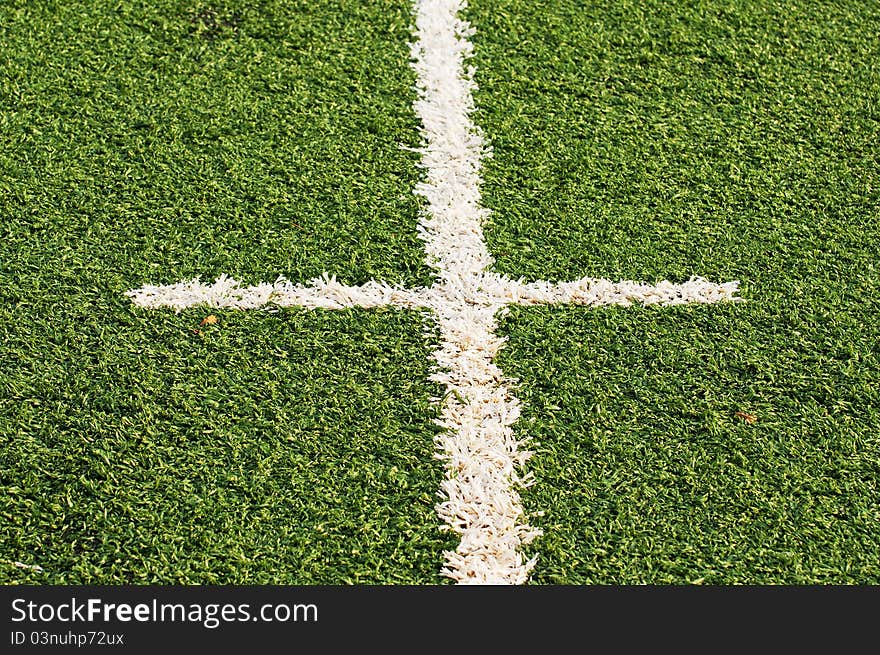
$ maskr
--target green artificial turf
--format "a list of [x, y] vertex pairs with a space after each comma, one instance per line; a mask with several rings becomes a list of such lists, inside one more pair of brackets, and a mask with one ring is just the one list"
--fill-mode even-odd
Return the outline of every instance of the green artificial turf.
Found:
[[[476, 26], [477, 118], [495, 148], [485, 168], [484, 203], [494, 212], [486, 235], [501, 272], [530, 279], [575, 279], [586, 276], [653, 281], [702, 275], [716, 281], [740, 280], [746, 304], [673, 308], [518, 308], [501, 324], [510, 341], [500, 358], [503, 370], [517, 379], [526, 410], [516, 432], [537, 442], [529, 467], [538, 482], [522, 494], [533, 524], [546, 531], [530, 550], [539, 556], [532, 583], [880, 583], [880, 185], [880, 41], [880, 7], [865, 2], [539, 2], [474, 0], [467, 15]], [[736, 412], [758, 418], [748, 424]]]
[[[208, 310], [181, 312], [137, 310], [123, 294], [130, 288], [226, 273], [246, 282], [273, 281], [279, 274], [300, 282], [329, 271], [350, 284], [376, 278], [413, 285], [431, 281], [416, 232], [417, 155], [400, 147], [419, 144], [418, 124], [411, 108], [414, 78], [407, 64], [410, 6], [403, 0], [376, 3], [340, 2], [36, 2], [28, 0], [0, 4], [0, 380], [0, 583], [438, 583], [443, 551], [456, 545], [435, 517], [443, 465], [435, 458], [432, 398], [440, 389], [428, 381], [428, 351], [418, 313], [375, 311], [214, 312], [219, 322], [199, 327]], [[15, 561], [42, 567], [43, 573], [14, 567]]]
[[[10, 0], [0, 9], [0, 583], [441, 583], [442, 552], [457, 545], [434, 513], [443, 472], [434, 452], [437, 385], [428, 382], [429, 350], [418, 313], [395, 311], [214, 311], [217, 323], [199, 326], [208, 310], [152, 311], [134, 308], [123, 293], [140, 285], [227, 274], [249, 283], [285, 277], [302, 282], [328, 271], [347, 284], [378, 278], [415, 287], [432, 281], [416, 231], [418, 163], [419, 138], [408, 53], [412, 18], [408, 0], [378, 2]], [[880, 115], [880, 9], [868, 2], [544, 2], [471, 0], [467, 15], [476, 28], [477, 121], [495, 150], [485, 165], [484, 203], [492, 212], [486, 235], [501, 273], [531, 279], [740, 279], [745, 304], [667, 308], [513, 308], [500, 327], [510, 340], [499, 359], [525, 406], [517, 434], [534, 438], [534, 486], [522, 492], [530, 522], [546, 532], [527, 552], [539, 556], [532, 583], [880, 583]]]

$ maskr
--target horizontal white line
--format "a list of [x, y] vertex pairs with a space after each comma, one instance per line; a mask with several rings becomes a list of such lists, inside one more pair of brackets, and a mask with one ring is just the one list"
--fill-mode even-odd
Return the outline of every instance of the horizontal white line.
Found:
[[262, 283], [252, 286], [242, 286], [240, 282], [224, 274], [208, 285], [197, 278], [168, 285], [148, 285], [126, 292], [136, 306], [151, 309], [166, 307], [177, 311], [196, 306], [206, 306], [214, 308], [255, 309], [268, 306], [287, 307], [297, 306], [312, 309], [340, 309], [357, 307], [366, 308], [388, 305], [409, 307], [421, 305], [419, 292], [408, 291], [380, 282], [369, 282], [363, 285], [351, 286], [342, 284], [329, 275], [312, 280], [308, 285], [294, 284], [281, 276], [274, 283]]
[[241, 309], [255, 309], [269, 306], [320, 309], [370, 308], [389, 305], [408, 308], [437, 308], [438, 303], [450, 303], [453, 296], [460, 295], [460, 300], [475, 305], [498, 307], [505, 305], [568, 304], [596, 306], [644, 304], [668, 306], [695, 303], [715, 303], [725, 301], [742, 301], [736, 296], [739, 282], [714, 283], [697, 276], [684, 283], [673, 283], [665, 280], [654, 284], [586, 277], [572, 282], [523, 282], [488, 273], [476, 278], [474, 286], [454, 290], [449, 283], [428, 288], [405, 289], [385, 283], [371, 281], [361, 285], [344, 285], [328, 274], [307, 284], [294, 284], [281, 276], [275, 282], [246, 286], [224, 274], [211, 283], [203, 283], [197, 278], [168, 285], [148, 285], [126, 292], [136, 306], [152, 309], [163, 307], [178, 311], [195, 306]]
[[724, 301], [742, 301], [736, 295], [739, 286], [739, 282], [714, 283], [700, 277], [693, 277], [686, 282], [677, 284], [665, 280], [654, 284], [630, 281], [613, 282], [607, 279], [585, 277], [577, 281], [552, 283], [544, 281], [528, 283], [506, 282], [514, 296], [512, 302], [516, 304], [570, 304], [594, 306], [621, 305], [626, 306], [634, 304], [666, 306], [695, 303], [714, 303]]

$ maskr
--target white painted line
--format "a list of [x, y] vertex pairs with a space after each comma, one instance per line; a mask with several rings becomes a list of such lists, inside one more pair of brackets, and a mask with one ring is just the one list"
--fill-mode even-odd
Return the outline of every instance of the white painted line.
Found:
[[202, 283], [198, 278], [169, 285], [147, 285], [126, 293], [137, 306], [151, 309], [170, 308], [178, 312], [189, 307], [200, 306], [237, 309], [257, 309], [269, 306], [286, 307], [298, 306], [313, 309], [340, 309], [354, 307], [369, 308], [385, 305], [396, 305], [404, 307], [421, 307], [419, 294], [382, 283], [370, 282], [361, 286], [348, 286], [337, 282], [335, 276], [326, 276], [312, 280], [309, 285], [296, 285], [280, 276], [275, 282], [243, 287], [237, 280], [222, 274], [213, 284]]
[[[370, 308], [389, 305], [410, 309], [431, 309], [444, 302], [464, 297], [464, 290], [450, 290], [443, 284], [427, 288], [407, 289], [381, 282], [370, 281], [362, 285], [346, 285], [338, 282], [335, 277], [326, 274], [305, 285], [295, 284], [280, 276], [275, 282], [246, 286], [226, 275], [222, 275], [212, 283], [202, 283], [198, 278], [169, 285], [148, 285], [126, 292], [136, 306], [150, 309], [169, 308], [178, 312], [190, 307], [200, 306], [237, 309], [256, 309], [272, 307], [301, 307], [312, 309]], [[499, 307], [505, 305], [567, 304], [596, 306], [644, 304], [666, 306], [695, 303], [738, 302], [738, 282], [716, 283], [697, 277], [680, 284], [664, 281], [653, 284], [586, 277], [576, 281], [555, 283], [543, 281], [529, 283], [486, 272], [476, 280], [477, 291], [469, 290], [471, 299]]]
[[[236, 309], [256, 309], [272, 307], [301, 307], [312, 309], [370, 308], [389, 305], [410, 309], [431, 309], [444, 302], [463, 297], [464, 291], [449, 291], [443, 284], [428, 288], [407, 289], [381, 282], [370, 281], [362, 285], [345, 285], [326, 274], [306, 285], [294, 284], [280, 276], [275, 282], [246, 286], [224, 274], [211, 283], [202, 283], [198, 278], [169, 285], [147, 285], [125, 293], [137, 306], [149, 309], [170, 308], [178, 312], [190, 307], [200, 306]], [[653, 284], [630, 281], [618, 281], [586, 277], [576, 281], [555, 283], [543, 281], [528, 283], [487, 272], [477, 279], [477, 291], [469, 291], [471, 298], [498, 307], [506, 305], [567, 304], [596, 306], [644, 304], [666, 306], [697, 303], [709, 304], [724, 301], [740, 302], [737, 282], [716, 283], [697, 277], [680, 284], [664, 281]]]
[[446, 473], [437, 510], [446, 527], [461, 537], [455, 552], [446, 552], [443, 573], [459, 583], [524, 584], [536, 559], [525, 560], [521, 548], [540, 534], [525, 519], [518, 490], [533, 482], [523, 468], [531, 454], [524, 447], [528, 436], [515, 437], [512, 427], [520, 415], [520, 402], [512, 393], [512, 383], [493, 362], [505, 340], [496, 335], [496, 316], [505, 305], [574, 304], [593, 306], [644, 304], [672, 305], [736, 300], [737, 282], [717, 284], [696, 277], [680, 285], [665, 281], [655, 284], [587, 278], [571, 282], [515, 281], [491, 272], [493, 260], [481, 230], [488, 211], [480, 205], [480, 167], [489, 150], [481, 133], [471, 120], [474, 69], [465, 64], [472, 53], [471, 26], [459, 17], [465, 0], [415, 0], [416, 40], [411, 47], [412, 65], [416, 72], [418, 96], [414, 108], [422, 123], [421, 166], [426, 174], [414, 191], [426, 201], [418, 225], [429, 265], [437, 271], [438, 282], [430, 288], [406, 289], [374, 281], [358, 286], [343, 285], [326, 275], [304, 286], [280, 278], [275, 282], [246, 287], [223, 275], [212, 284], [202, 284], [198, 279], [165, 286], [148, 285], [127, 293], [136, 305], [148, 308], [168, 307], [178, 311], [196, 305], [241, 309], [300, 306], [312, 309], [368, 308], [386, 305], [425, 310], [440, 332], [430, 379], [446, 385], [438, 422], [443, 428], [436, 445]]
[[594, 306], [643, 304], [667, 306], [694, 303], [714, 303], [722, 301], [737, 301], [738, 282], [717, 284], [696, 276], [681, 285], [667, 281], [651, 284], [629, 281], [613, 282], [609, 280], [586, 277], [576, 281], [555, 283], [540, 281], [527, 284], [511, 283], [510, 287], [517, 304], [573, 304]]
[[504, 340], [496, 335], [496, 313], [503, 305], [492, 288], [487, 289], [485, 273], [493, 263], [481, 229], [488, 212], [480, 205], [481, 161], [488, 152], [481, 131], [472, 123], [474, 71], [465, 66], [474, 49], [468, 38], [474, 31], [460, 16], [465, 0], [416, 0], [416, 40], [410, 49], [419, 92], [414, 108], [421, 121], [424, 144], [420, 151], [425, 177], [414, 191], [426, 200], [418, 227], [426, 249], [428, 263], [436, 269], [439, 281], [429, 305], [440, 333], [440, 345], [433, 355], [437, 365], [430, 379], [443, 383], [447, 389], [439, 423], [444, 429], [437, 441], [446, 472], [438, 515], [461, 539], [455, 551], [445, 553], [444, 574], [461, 583], [524, 583], [535, 560], [525, 561], [520, 548], [540, 534], [526, 523], [518, 489], [529, 482], [521, 470], [529, 456], [511, 430], [520, 413], [520, 404], [511, 391], [509, 382], [493, 361]]

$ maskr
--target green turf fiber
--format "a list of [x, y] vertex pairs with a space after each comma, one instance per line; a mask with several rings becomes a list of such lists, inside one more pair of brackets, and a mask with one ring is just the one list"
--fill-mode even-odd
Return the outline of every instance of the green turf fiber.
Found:
[[[280, 274], [301, 282], [329, 270], [350, 284], [376, 278], [413, 285], [431, 280], [416, 233], [417, 154], [399, 148], [419, 144], [408, 55], [410, 8], [405, 0], [376, 3], [341, 2], [89, 2], [4, 2], [0, 11], [0, 381], [0, 583], [408, 583], [441, 581], [442, 550], [456, 544], [440, 527], [434, 510], [443, 469], [434, 456], [431, 398], [440, 388], [427, 382], [428, 355], [419, 314], [388, 310], [332, 312], [215, 312], [220, 321], [193, 333], [208, 311], [150, 311], [134, 308], [122, 293], [141, 285], [228, 273], [247, 282], [272, 281]], [[43, 574], [12, 567], [14, 560], [43, 567]]]
[[[418, 154], [401, 148], [419, 143], [407, 53], [411, 20], [409, 1], [359, 2], [8, 1], [0, 8], [0, 583], [441, 583], [442, 550], [456, 546], [433, 513], [443, 472], [434, 454], [428, 355], [418, 314], [391, 310], [330, 312], [215, 312], [220, 322], [198, 328], [206, 313], [134, 309], [122, 293], [136, 286], [228, 273], [251, 284], [284, 275], [301, 282], [329, 270], [348, 284], [377, 278], [412, 286], [431, 282], [416, 233]], [[526, 407], [517, 431], [538, 441], [529, 466], [538, 482], [522, 494], [532, 523], [546, 530], [529, 552], [540, 555], [533, 583], [880, 583], [880, 160], [879, 11], [873, 3], [663, 2], [580, 3], [472, 0], [468, 15], [477, 29], [477, 121], [495, 149], [485, 169], [484, 201], [494, 211], [486, 233], [500, 272], [532, 279], [739, 279], [747, 304], [656, 309], [517, 308], [501, 324], [510, 341], [500, 358]], [[15, 568], [14, 560], [42, 566], [43, 573]], [[748, 425], [735, 412], [758, 417]]]
[[419, 179], [418, 154], [400, 148], [419, 144], [418, 122], [412, 111], [414, 75], [407, 66], [410, 10], [406, 0], [387, 1], [366, 7], [357, 2], [229, 2], [210, 10], [203, 2], [10, 2], [0, 6], [0, 136], [0, 205], [9, 239], [33, 241], [29, 249], [16, 242], [15, 261], [4, 256], [4, 266], [19, 276], [41, 262], [21, 261], [26, 255], [63, 257], [66, 243], [79, 252], [97, 251], [109, 275], [122, 276], [125, 284], [168, 283], [199, 275], [207, 281], [224, 272], [249, 282], [272, 281], [279, 273], [299, 282], [331, 271], [351, 285], [373, 278], [410, 284], [431, 282], [415, 227], [418, 204], [411, 190]]
[[[880, 41], [880, 10], [874, 2], [542, 2], [473, 0], [468, 15], [477, 28], [477, 120], [495, 148], [485, 170], [484, 202], [493, 212], [487, 236], [501, 272], [530, 279], [575, 279], [585, 275], [653, 281], [702, 275], [715, 281], [740, 280], [747, 304], [666, 309], [519, 308], [501, 324], [510, 340], [500, 359], [504, 371], [517, 378], [525, 410], [518, 432], [539, 442], [529, 466], [538, 482], [523, 495], [533, 523], [546, 531], [532, 549], [539, 557], [533, 583], [880, 583], [880, 186]], [[738, 411], [758, 417], [752, 425], [735, 416]]]

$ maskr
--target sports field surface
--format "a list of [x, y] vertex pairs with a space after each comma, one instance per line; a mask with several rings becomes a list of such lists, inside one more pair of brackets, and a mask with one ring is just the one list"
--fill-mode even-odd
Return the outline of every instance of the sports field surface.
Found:
[[576, 2], [572, 0], [257, 0], [8, 0], [0, 4], [0, 584], [791, 584], [880, 584], [880, 4], [858, 0]]

